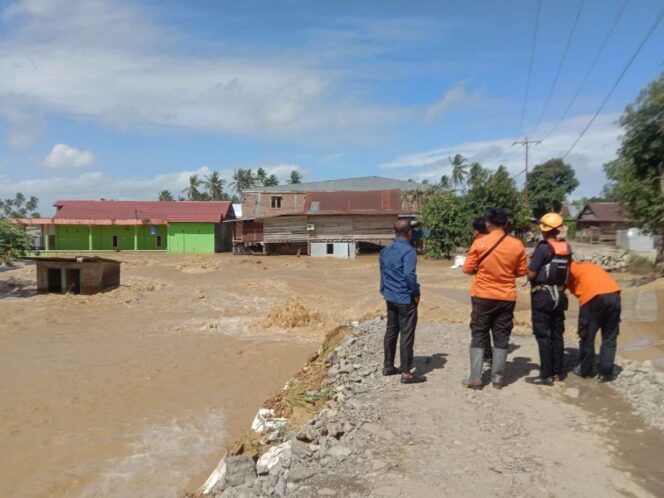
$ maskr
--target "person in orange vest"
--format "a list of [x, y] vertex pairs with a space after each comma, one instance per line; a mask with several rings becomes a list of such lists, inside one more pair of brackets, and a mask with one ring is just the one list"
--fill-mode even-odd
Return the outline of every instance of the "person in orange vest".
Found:
[[[486, 225], [485, 216], [478, 216], [473, 219], [472, 223], [473, 237], [473, 241], [474, 241], [486, 235], [487, 235], [488, 231]], [[491, 337], [487, 333], [486, 340], [484, 347], [484, 361], [487, 365], [491, 365], [492, 359]]]
[[521, 241], [508, 235], [505, 231], [507, 223], [507, 213], [501, 208], [492, 208], [486, 211], [485, 220], [488, 234], [476, 239], [472, 244], [461, 271], [474, 277], [471, 289], [472, 310], [471, 315], [470, 376], [461, 382], [466, 388], [479, 389], [483, 388], [481, 379], [484, 351], [493, 336], [492, 385], [498, 389], [503, 388], [508, 347], [513, 325], [514, 310], [516, 302], [516, 278], [525, 275], [527, 270], [525, 249]]
[[578, 324], [580, 362], [573, 372], [582, 377], [592, 377], [595, 358], [595, 339], [597, 332], [601, 329], [602, 338], [599, 357], [599, 371], [597, 377], [598, 382], [606, 382], [614, 379], [613, 371], [621, 318], [621, 289], [605, 270], [593, 263], [587, 262], [580, 263], [572, 262], [567, 287], [578, 299], [580, 304]]
[[563, 218], [558, 213], [550, 212], [541, 217], [538, 224], [542, 239], [535, 248], [528, 267], [528, 276], [531, 283], [531, 313], [533, 332], [538, 344], [540, 360], [540, 371], [538, 376], [526, 378], [527, 382], [537, 385], [553, 385], [554, 381], [561, 381], [565, 378], [564, 367], [564, 323], [568, 302], [565, 292], [572, 255], [571, 248], [566, 241], [558, 239], [564, 223]]

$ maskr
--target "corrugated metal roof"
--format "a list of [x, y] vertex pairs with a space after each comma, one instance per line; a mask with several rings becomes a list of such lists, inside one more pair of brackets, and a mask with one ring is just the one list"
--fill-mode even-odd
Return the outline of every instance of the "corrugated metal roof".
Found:
[[[578, 216], [577, 220], [591, 220], [605, 222], [617, 222], [630, 221], [630, 216], [627, 210], [618, 203], [607, 202], [605, 203], [588, 203]], [[588, 210], [592, 213], [590, 217], [585, 217]]]
[[297, 184], [292, 184], [264, 187], [256, 187], [244, 190], [244, 192], [278, 192], [282, 193], [291, 192], [324, 192], [347, 191], [360, 191], [364, 192], [382, 190], [398, 189], [403, 191], [422, 190], [428, 190], [432, 186], [419, 183], [376, 176], [363, 177], [312, 182]]
[[327, 214], [331, 213], [344, 214], [362, 213], [369, 214], [388, 214], [401, 212], [402, 206], [401, 191], [397, 189], [390, 190], [343, 192], [308, 192], [305, 197], [304, 211], [309, 214]]
[[55, 202], [54, 206], [58, 209], [53, 219], [88, 220], [109, 220], [152, 219], [165, 220], [169, 222], [187, 222], [218, 223], [225, 219], [231, 219], [235, 217], [231, 203], [226, 201], [95, 201], [65, 200]]

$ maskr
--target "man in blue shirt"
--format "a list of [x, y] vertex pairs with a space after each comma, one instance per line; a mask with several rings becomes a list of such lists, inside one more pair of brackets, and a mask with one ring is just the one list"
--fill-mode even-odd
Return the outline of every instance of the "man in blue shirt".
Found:
[[[401, 372], [401, 382], [405, 384], [420, 383], [426, 381], [426, 376], [417, 376], [412, 374], [413, 350], [417, 317], [417, 312], [420, 296], [420, 290], [416, 273], [417, 255], [415, 249], [411, 246], [412, 230], [410, 220], [400, 219], [395, 223], [394, 228], [396, 237], [393, 243], [382, 250], [380, 256], [380, 291], [386, 301], [387, 307], [387, 326], [384, 341], [384, 364], [383, 375], [394, 375]], [[397, 339], [400, 334], [400, 369], [395, 369], [394, 362], [396, 354]]]

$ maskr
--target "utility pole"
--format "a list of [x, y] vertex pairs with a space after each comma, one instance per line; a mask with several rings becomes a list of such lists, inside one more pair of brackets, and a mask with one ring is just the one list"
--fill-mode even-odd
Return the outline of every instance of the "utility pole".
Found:
[[532, 144], [537, 145], [541, 143], [541, 140], [529, 140], [526, 136], [524, 140], [518, 141], [513, 142], [512, 146], [517, 145], [521, 145], [525, 146], [525, 178], [524, 197], [526, 209], [530, 210], [529, 209], [528, 187], [529, 149], [529, 145]]

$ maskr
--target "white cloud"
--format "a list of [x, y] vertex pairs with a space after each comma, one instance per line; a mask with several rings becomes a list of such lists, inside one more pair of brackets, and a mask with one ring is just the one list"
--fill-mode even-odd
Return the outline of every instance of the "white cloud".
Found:
[[[99, 171], [82, 173], [77, 176], [62, 176], [14, 180], [5, 175], [0, 175], [0, 198], [12, 197], [18, 192], [38, 197], [40, 201], [40, 211], [42, 215], [49, 216], [53, 214], [52, 204], [59, 199], [80, 199], [93, 200], [102, 198], [120, 200], [157, 200], [160, 190], [169, 190], [176, 199], [189, 184], [189, 176], [196, 174], [202, 179], [214, 170], [207, 165], [200, 168], [159, 174], [147, 177], [136, 176], [132, 177], [115, 177]], [[276, 174], [282, 183], [286, 182], [292, 169], [296, 169], [307, 176], [307, 170], [294, 163], [280, 163], [251, 166], [254, 171], [261, 166], [270, 174]], [[232, 181], [233, 170], [223, 169], [218, 172], [226, 182], [225, 191], [233, 195], [232, 189], [228, 186]]]
[[426, 111], [427, 118], [432, 119], [439, 116], [446, 110], [453, 105], [461, 102], [465, 99], [467, 95], [464, 81], [452, 87], [444, 94], [442, 98], [429, 107]]
[[[443, 174], [450, 174], [450, 166], [447, 158], [459, 152], [471, 162], [480, 162], [484, 167], [495, 168], [502, 164], [515, 175], [522, 171], [525, 165], [525, 153], [522, 146], [512, 146], [514, 138], [503, 138], [483, 141], [467, 142], [450, 145], [427, 151], [403, 155], [381, 164], [380, 168], [391, 170], [396, 174], [422, 180], [438, 181]], [[574, 195], [597, 194], [605, 182], [605, 178], [602, 168], [603, 164], [615, 158], [621, 130], [616, 122], [618, 118], [618, 114], [606, 114], [600, 116], [565, 160], [574, 167], [581, 184], [580, 188]], [[588, 121], [591, 116], [579, 116], [565, 120], [558, 128], [556, 133], [538, 145], [530, 147], [529, 163], [531, 167], [552, 158], [561, 157], [569, 148]], [[542, 127], [547, 130], [553, 123], [547, 123]]]
[[44, 165], [49, 168], [56, 169], [77, 169], [86, 168], [95, 162], [95, 156], [91, 151], [78, 149], [64, 144], [56, 144], [48, 155], [44, 160]]
[[[122, 129], [143, 130], [158, 127], [171, 127], [227, 133], [288, 137], [300, 140], [331, 138], [340, 135], [355, 138], [368, 126], [384, 126], [408, 116], [400, 107], [365, 105], [351, 98], [341, 99], [340, 72], [322, 70], [306, 49], [285, 61], [267, 49], [251, 54], [245, 50], [234, 55], [229, 44], [197, 50], [196, 40], [154, 23], [149, 14], [126, 0], [91, 0], [79, 3], [66, 0], [21, 0], [5, 8], [2, 18], [5, 26], [0, 53], [0, 115], [6, 116], [1, 100], [20, 101], [20, 112], [60, 113], [87, 118]], [[336, 134], [322, 134], [320, 130], [336, 130]]]

